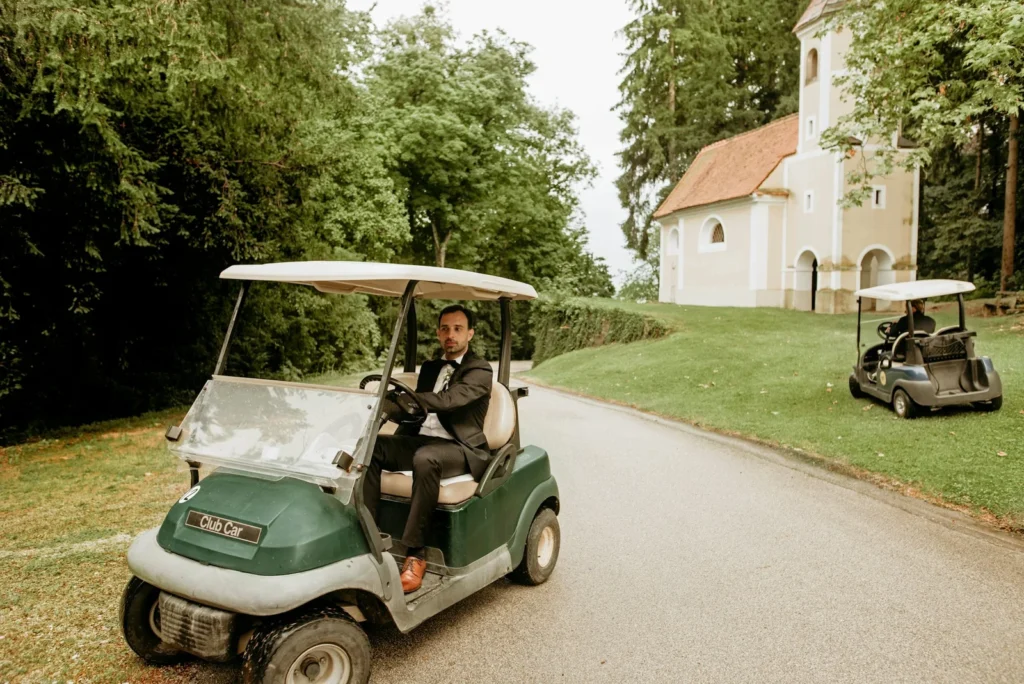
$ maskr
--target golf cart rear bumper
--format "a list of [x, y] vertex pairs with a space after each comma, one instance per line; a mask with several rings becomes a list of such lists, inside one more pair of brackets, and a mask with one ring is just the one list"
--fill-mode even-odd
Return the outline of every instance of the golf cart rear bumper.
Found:
[[369, 554], [355, 557], [319, 568], [289, 575], [255, 575], [204, 564], [166, 551], [157, 542], [158, 527], [141, 533], [130, 546], [127, 556], [128, 565], [134, 575], [157, 588], [193, 602], [242, 614], [256, 616], [276, 615], [294, 609], [330, 592], [345, 589], [363, 590], [378, 596], [384, 595], [376, 563]]
[[988, 376], [988, 388], [970, 392], [959, 391], [937, 394], [933, 385], [929, 380], [912, 381], [904, 381], [896, 385], [905, 390], [914, 402], [921, 406], [938, 407], [969, 404], [977, 402], [987, 402], [1002, 396], [1002, 388], [1000, 379], [996, 371], [989, 371]]

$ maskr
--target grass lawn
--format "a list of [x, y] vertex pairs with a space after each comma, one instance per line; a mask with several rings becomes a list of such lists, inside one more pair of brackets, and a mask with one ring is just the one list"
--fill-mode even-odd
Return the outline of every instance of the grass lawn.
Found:
[[136, 533], [159, 524], [172, 502], [188, 489], [188, 470], [167, 452], [162, 435], [167, 425], [181, 420], [184, 409], [66, 431], [66, 436], [0, 449], [0, 682], [191, 682], [198, 664], [166, 668], [148, 668], [127, 649], [119, 631], [118, 608], [121, 592], [129, 577], [124, 551]]
[[[887, 406], [868, 399], [853, 400], [847, 388], [848, 376], [855, 361], [856, 314], [831, 316], [776, 309], [745, 309], [606, 302], [602, 304], [640, 310], [669, 322], [677, 332], [664, 339], [580, 350], [545, 361], [526, 375], [543, 383], [622, 403], [712, 429], [740, 435], [830, 459], [836, 467], [929, 498], [965, 508], [1008, 528], [1024, 531], [1024, 316], [993, 318], [968, 317], [968, 326], [977, 331], [976, 352], [992, 357], [1004, 385], [1004, 407], [997, 413], [950, 409], [911, 421], [898, 420]], [[877, 321], [892, 314], [867, 312], [861, 342], [875, 343]], [[943, 306], [931, 313], [940, 327], [957, 322], [955, 306]]]
[[[0, 684], [53, 682], [100, 683], [143, 682], [155, 684], [193, 682], [201, 671], [237, 668], [237, 664], [222, 666], [194, 662], [172, 667], [149, 667], [131, 653], [122, 638], [117, 616], [121, 593], [130, 575], [124, 556], [130, 541], [140, 532], [159, 524], [174, 501], [189, 488], [188, 468], [168, 451], [163, 436], [167, 426], [180, 421], [188, 407], [140, 417], [63, 430], [50, 438], [0, 449]], [[355, 386], [366, 373], [343, 374], [331, 373], [311, 380], [318, 383]]]

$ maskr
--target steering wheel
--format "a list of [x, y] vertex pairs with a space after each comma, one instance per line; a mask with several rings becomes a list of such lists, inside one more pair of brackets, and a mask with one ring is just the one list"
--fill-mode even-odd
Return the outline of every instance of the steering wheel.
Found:
[[[426, 419], [428, 412], [427, 408], [413, 390], [405, 383], [391, 376], [387, 384], [394, 386], [397, 391], [388, 394], [396, 394], [392, 400], [402, 409], [404, 415], [399, 418], [396, 422], [409, 425], [421, 425]], [[379, 381], [383, 378], [381, 374], [371, 374], [366, 376], [360, 381], [359, 388], [364, 389], [369, 382]]]
[[890, 339], [887, 334], [888, 330], [893, 323], [890, 321], [884, 321], [879, 324], [876, 331], [878, 335], [883, 341], [887, 341]]

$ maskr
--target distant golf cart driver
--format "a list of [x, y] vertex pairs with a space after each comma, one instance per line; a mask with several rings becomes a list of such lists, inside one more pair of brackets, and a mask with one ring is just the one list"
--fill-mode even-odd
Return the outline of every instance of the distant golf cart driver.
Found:
[[[974, 290], [974, 285], [968, 282], [938, 279], [904, 282], [877, 286], [856, 291], [858, 309], [856, 342], [858, 357], [849, 378], [850, 392], [854, 398], [871, 397], [890, 405], [899, 418], [911, 418], [948, 406], [970, 405], [985, 411], [998, 411], [1002, 404], [1002, 387], [1000, 377], [989, 357], [977, 355], [975, 351], [976, 332], [968, 330], [966, 323], [964, 295]], [[864, 299], [906, 303], [907, 313], [896, 322], [884, 321], [877, 326], [877, 333], [881, 341], [862, 350], [861, 325]], [[935, 321], [924, 314], [924, 299], [943, 296], [957, 296], [958, 318], [956, 323], [936, 330]]]
[[[936, 328], [936, 322], [930, 317], [925, 314], [925, 300], [921, 299], [917, 299], [910, 302], [913, 313], [913, 330], [933, 334]], [[909, 318], [906, 314], [897, 321], [885, 324], [885, 338], [893, 340], [910, 330], [909, 322]]]
[[426, 569], [424, 549], [426, 526], [438, 502], [441, 480], [471, 472], [476, 479], [484, 473], [490, 460], [483, 428], [489, 405], [493, 374], [490, 364], [469, 351], [468, 346], [474, 335], [473, 313], [459, 304], [444, 308], [439, 317], [437, 336], [444, 353], [442, 358], [424, 363], [419, 374], [414, 399], [392, 390], [385, 399], [383, 410], [390, 420], [400, 424], [406, 415], [415, 415], [416, 399], [430, 411], [422, 424], [402, 423], [394, 435], [382, 435], [378, 437], [364, 484], [365, 504], [375, 518], [380, 499], [382, 471], [412, 471], [411, 505], [402, 540], [408, 551], [400, 574], [403, 591], [409, 593], [420, 588]]

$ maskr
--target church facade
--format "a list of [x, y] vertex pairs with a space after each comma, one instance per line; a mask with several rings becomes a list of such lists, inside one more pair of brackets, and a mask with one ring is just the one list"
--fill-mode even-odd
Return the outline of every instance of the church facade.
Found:
[[839, 203], [847, 189], [847, 174], [864, 161], [858, 155], [850, 158], [820, 148], [820, 134], [851, 109], [832, 80], [844, 70], [843, 55], [851, 43], [848, 30], [816, 36], [836, 0], [813, 0], [794, 30], [800, 40], [801, 62], [799, 112], [749, 132], [706, 146], [653, 216], [661, 230], [660, 301], [696, 305], [781, 307], [837, 314], [857, 309], [853, 292], [859, 288], [916, 279], [920, 173], [898, 170], [874, 181], [869, 199], [859, 207], [843, 208]]

